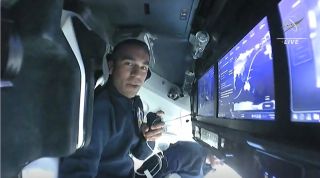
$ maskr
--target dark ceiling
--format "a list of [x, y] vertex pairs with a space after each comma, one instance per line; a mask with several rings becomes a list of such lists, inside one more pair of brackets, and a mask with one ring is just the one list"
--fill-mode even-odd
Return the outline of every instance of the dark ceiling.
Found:
[[81, 15], [90, 27], [101, 37], [112, 44], [116, 43], [121, 36], [136, 36], [141, 32], [149, 32], [156, 37], [153, 48], [156, 64], [152, 66], [152, 71], [163, 77], [174, 84], [182, 87], [185, 76], [185, 71], [192, 68], [194, 61], [191, 56], [191, 46], [189, 42], [190, 33], [195, 33], [200, 30], [206, 30], [212, 37], [206, 49], [204, 56], [196, 61], [197, 71], [204, 71], [208, 68], [224, 54], [252, 27], [275, 7], [279, 0], [188, 0], [137, 0], [133, 1], [123, 0], [66, 0], [64, 6], [65, 9], [73, 11]]
[[112, 44], [116, 43], [119, 36], [133, 36], [137, 35], [141, 32], [148, 32], [155, 36], [154, 45], [153, 49], [156, 62], [152, 67], [152, 71], [176, 85], [182, 86], [184, 79], [184, 72], [190, 67], [193, 62], [190, 53], [190, 46], [188, 41], [191, 28], [191, 23], [199, 1], [197, 0], [152, 0], [154, 1], [142, 0], [131, 1], [125, 0], [111, 0], [107, 1], [99, 0], [82, 0], [78, 1], [70, 0], [65, 2], [64, 8], [75, 12], [81, 15], [88, 25], [104, 39]]

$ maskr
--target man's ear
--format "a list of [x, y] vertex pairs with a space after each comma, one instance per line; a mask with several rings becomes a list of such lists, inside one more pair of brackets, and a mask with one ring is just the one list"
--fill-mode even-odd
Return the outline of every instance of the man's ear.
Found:
[[108, 62], [109, 74], [111, 75], [113, 73], [114, 65], [114, 61], [113, 60], [109, 60]]

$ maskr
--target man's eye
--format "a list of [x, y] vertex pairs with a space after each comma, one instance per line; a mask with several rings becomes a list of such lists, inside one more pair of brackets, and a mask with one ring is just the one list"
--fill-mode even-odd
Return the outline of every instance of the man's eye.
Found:
[[142, 66], [141, 69], [144, 70], [148, 70], [148, 66]]
[[126, 60], [125, 65], [132, 66], [133, 66], [133, 63], [131, 61], [127, 61]]

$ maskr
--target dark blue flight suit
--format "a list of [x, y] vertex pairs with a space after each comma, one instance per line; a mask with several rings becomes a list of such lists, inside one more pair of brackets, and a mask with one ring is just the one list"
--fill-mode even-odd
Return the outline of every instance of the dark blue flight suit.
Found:
[[[128, 154], [132, 153], [136, 157], [140, 159], [144, 159], [151, 154], [151, 150], [147, 147], [146, 142], [140, 130], [139, 125], [138, 117], [143, 111], [141, 99], [137, 96], [132, 99], [130, 99], [120, 94], [112, 84], [109, 81], [106, 86], [100, 90], [100, 92], [95, 94], [94, 107], [92, 136], [91, 141], [88, 147], [78, 150], [72, 155], [61, 160], [59, 168], [59, 178], [91, 178], [95, 177], [100, 178], [104, 177], [117, 178], [129, 178], [134, 177], [133, 161]], [[154, 142], [149, 142], [150, 147], [154, 147]]]

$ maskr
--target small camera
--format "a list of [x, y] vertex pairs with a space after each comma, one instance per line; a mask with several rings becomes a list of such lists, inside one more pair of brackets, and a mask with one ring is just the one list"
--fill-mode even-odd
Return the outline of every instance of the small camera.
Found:
[[172, 99], [175, 100], [177, 100], [180, 96], [179, 89], [177, 88], [171, 88], [169, 91], [167, 96]]

